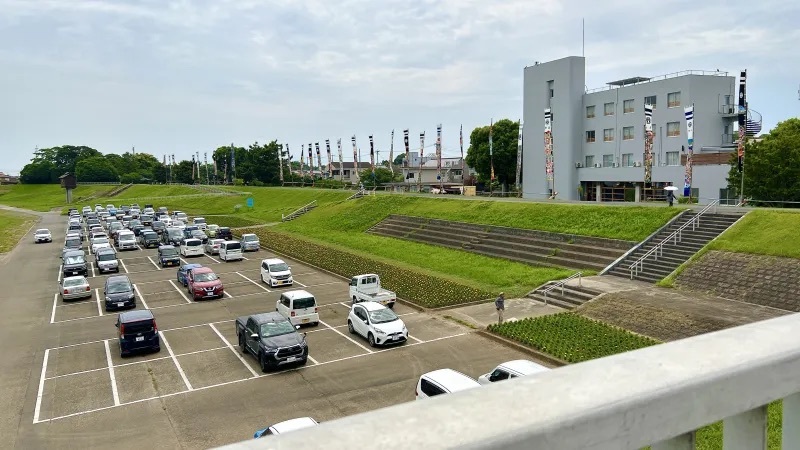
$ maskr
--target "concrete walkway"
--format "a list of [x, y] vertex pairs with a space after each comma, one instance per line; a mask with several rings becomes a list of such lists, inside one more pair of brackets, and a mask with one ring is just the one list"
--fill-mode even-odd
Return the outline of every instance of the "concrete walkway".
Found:
[[[475, 327], [481, 329], [485, 329], [489, 324], [498, 323], [498, 315], [493, 302], [478, 304], [443, 310], [439, 313], [444, 316], [449, 316], [460, 321], [470, 324]], [[513, 299], [506, 299], [504, 317], [505, 321], [510, 321], [519, 320], [530, 317], [535, 317], [567, 311], [561, 308], [550, 305], [546, 305], [528, 298], [515, 298]]]

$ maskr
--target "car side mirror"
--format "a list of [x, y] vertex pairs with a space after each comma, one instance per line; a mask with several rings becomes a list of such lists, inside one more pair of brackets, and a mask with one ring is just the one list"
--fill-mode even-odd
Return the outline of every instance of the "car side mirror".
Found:
[[363, 319], [363, 322], [368, 325], [369, 324], [369, 320], [367, 319]]
[[116, 321], [115, 323], [115, 327], [119, 328], [120, 324], [119, 321]]
[[250, 336], [251, 339], [258, 339], [259, 337], [260, 336], [256, 333], [252, 333]]
[[300, 325], [296, 325], [295, 327], [298, 331], [300, 329]]

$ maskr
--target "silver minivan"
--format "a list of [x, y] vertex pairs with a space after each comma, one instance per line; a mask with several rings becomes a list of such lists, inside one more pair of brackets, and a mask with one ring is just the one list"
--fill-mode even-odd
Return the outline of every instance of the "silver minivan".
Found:
[[227, 262], [233, 260], [240, 260], [244, 259], [242, 251], [242, 244], [238, 241], [225, 241], [220, 244], [219, 251], [219, 258]]

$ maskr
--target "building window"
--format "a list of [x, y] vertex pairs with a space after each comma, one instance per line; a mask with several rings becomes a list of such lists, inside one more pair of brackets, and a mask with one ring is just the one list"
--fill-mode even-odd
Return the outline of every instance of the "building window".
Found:
[[633, 140], [634, 138], [634, 128], [633, 126], [629, 126], [627, 127], [623, 127], [623, 140]]
[[605, 103], [604, 106], [604, 114], [605, 116], [609, 116], [614, 115], [614, 103], [612, 102], [610, 103]]
[[623, 105], [623, 112], [626, 114], [635, 112], [634, 111], [634, 100], [632, 99], [627, 99], [629, 100], [624, 100]]
[[651, 105], [653, 109], [656, 109], [656, 104], [657, 96], [653, 95], [655, 96], [649, 96], [645, 97], [644, 102], [645, 105]]
[[585, 167], [594, 167], [594, 155], [586, 155], [585, 158]]
[[409, 172], [406, 177], [407, 179], [411, 179], [415, 178], [415, 173], [413, 172]]
[[668, 107], [670, 108], [677, 107], [681, 106], [681, 103], [680, 92], [674, 92], [668, 94]]
[[595, 116], [595, 105], [591, 105], [586, 107], [586, 118], [594, 118]]
[[595, 142], [595, 130], [588, 130], [590, 131], [586, 131], [586, 141], [587, 143], [591, 143]]
[[350, 170], [344, 170], [343, 176], [349, 178], [350, 176]]
[[614, 141], [614, 131], [613, 127], [608, 129], [604, 129], [604, 142], [610, 142]]
[[627, 154], [622, 154], [622, 166], [625, 167], [631, 167], [634, 165], [633, 158], [633, 153], [625, 153]]
[[678, 166], [679, 164], [679, 152], [677, 151], [670, 151], [666, 152], [666, 164], [669, 166]]
[[613, 165], [613, 161], [614, 157], [613, 154], [607, 154], [603, 155], [603, 167], [612, 167]]
[[680, 122], [668, 122], [667, 125], [667, 136], [670, 137], [676, 137], [680, 136], [681, 132], [680, 126]]
[[462, 171], [460, 170], [452, 170], [452, 174], [455, 176], [460, 177], [462, 175]]

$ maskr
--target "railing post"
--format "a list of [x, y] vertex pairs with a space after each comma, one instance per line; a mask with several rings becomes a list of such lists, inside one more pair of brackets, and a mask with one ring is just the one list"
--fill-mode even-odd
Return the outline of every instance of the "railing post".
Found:
[[783, 399], [783, 405], [782, 448], [789, 449], [796, 448], [800, 448], [800, 393], [795, 393]]
[[[723, 450], [744, 450], [767, 449], [767, 406], [764, 405], [725, 419], [723, 423]], [[791, 448], [784, 445], [783, 448]]]
[[652, 450], [695, 450], [695, 432], [690, 432], [655, 444], [651, 446]]

